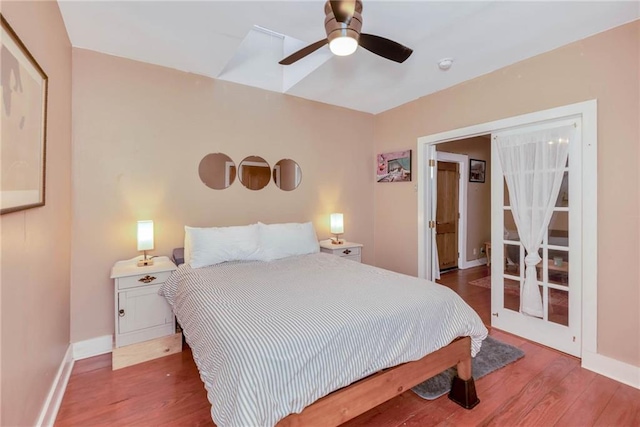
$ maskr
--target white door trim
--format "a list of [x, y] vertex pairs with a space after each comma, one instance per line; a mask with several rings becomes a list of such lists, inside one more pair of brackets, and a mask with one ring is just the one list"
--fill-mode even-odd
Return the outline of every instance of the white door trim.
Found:
[[460, 215], [460, 219], [458, 223], [458, 246], [459, 250], [458, 265], [458, 269], [465, 269], [471, 267], [470, 263], [466, 261], [467, 245], [467, 180], [464, 178], [467, 177], [467, 169], [469, 164], [468, 155], [437, 151], [436, 153], [438, 161], [443, 161], [459, 164], [459, 202], [458, 211]]
[[226, 161], [225, 164], [225, 188], [228, 188], [231, 184], [231, 167], [235, 167], [235, 163], [232, 161]]
[[425, 210], [426, 202], [431, 196], [427, 179], [429, 170], [428, 156], [429, 148], [435, 144], [492, 133], [514, 127], [554, 120], [572, 116], [581, 116], [583, 129], [582, 172], [582, 206], [581, 210], [582, 220], [582, 283], [583, 287], [582, 308], [582, 352], [597, 353], [597, 100], [583, 102], [466, 127], [418, 138], [417, 144], [418, 158], [418, 268], [419, 277], [426, 278], [430, 272], [430, 264], [425, 261], [431, 257], [431, 249], [427, 239], [428, 228], [424, 225], [430, 220], [424, 216], [429, 213]]
[[[274, 182], [279, 188], [281, 185], [281, 166], [277, 164], [274, 166], [275, 176]], [[296, 179], [297, 181], [297, 177], [296, 175]]]

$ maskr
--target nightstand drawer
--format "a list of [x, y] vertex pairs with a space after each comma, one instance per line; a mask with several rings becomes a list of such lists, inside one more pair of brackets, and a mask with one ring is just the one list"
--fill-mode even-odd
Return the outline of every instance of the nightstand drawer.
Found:
[[334, 244], [329, 240], [319, 241], [321, 252], [329, 254], [343, 258], [352, 260], [357, 262], [361, 262], [362, 246], [364, 245], [357, 243], [344, 241], [340, 244]]
[[166, 271], [157, 273], [134, 275], [135, 276], [122, 277], [117, 279], [117, 287], [119, 290], [126, 289], [143, 286], [159, 284], [164, 283], [170, 275], [172, 271]]
[[353, 247], [349, 248], [345, 248], [343, 249], [334, 250], [334, 254], [337, 255], [344, 257], [350, 256], [360, 256], [361, 252], [361, 248], [359, 247]]

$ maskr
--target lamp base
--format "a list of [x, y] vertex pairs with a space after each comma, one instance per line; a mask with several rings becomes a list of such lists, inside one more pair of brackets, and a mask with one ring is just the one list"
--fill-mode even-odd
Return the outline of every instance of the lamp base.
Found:
[[142, 259], [137, 262], [137, 266], [139, 267], [150, 266], [154, 264], [152, 257], [147, 259]]

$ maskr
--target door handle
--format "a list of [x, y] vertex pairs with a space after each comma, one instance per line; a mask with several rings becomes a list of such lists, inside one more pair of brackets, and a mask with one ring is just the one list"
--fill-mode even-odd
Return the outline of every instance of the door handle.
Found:
[[125, 310], [123, 309], [121, 309], [118, 311], [119, 317], [124, 317], [125, 313]]

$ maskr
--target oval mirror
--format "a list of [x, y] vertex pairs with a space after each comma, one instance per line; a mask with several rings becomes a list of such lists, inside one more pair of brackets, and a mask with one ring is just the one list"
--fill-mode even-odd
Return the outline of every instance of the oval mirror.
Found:
[[271, 176], [271, 170], [270, 166], [262, 157], [256, 156], [249, 156], [242, 160], [239, 166], [238, 175], [241, 182], [245, 187], [251, 190], [259, 190], [265, 187], [269, 183]]
[[198, 170], [199, 176], [203, 183], [210, 188], [220, 190], [227, 188], [233, 183], [236, 177], [236, 166], [230, 157], [222, 153], [210, 153], [203, 157], [199, 165]]
[[302, 176], [301, 168], [294, 160], [288, 159], [282, 159], [276, 163], [273, 169], [273, 178], [275, 183], [281, 190], [288, 191], [294, 190], [300, 185]]

